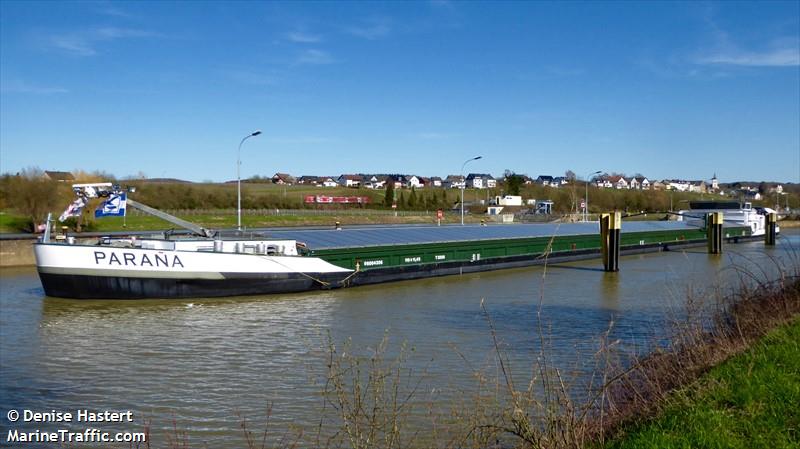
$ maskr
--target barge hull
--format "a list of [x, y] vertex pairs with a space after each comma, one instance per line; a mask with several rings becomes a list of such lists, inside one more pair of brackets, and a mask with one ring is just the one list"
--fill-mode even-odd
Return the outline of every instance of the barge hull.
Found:
[[[86, 299], [165, 299], [202, 298], [290, 293], [364, 285], [479, 272], [539, 265], [547, 263], [594, 259], [599, 256], [598, 248], [573, 251], [563, 251], [552, 253], [546, 258], [542, 254], [504, 257], [471, 261], [455, 261], [440, 263], [390, 267], [353, 273], [346, 276], [341, 273], [276, 273], [256, 275], [247, 273], [220, 273], [221, 279], [181, 278], [154, 278], [52, 273], [41, 270], [39, 274], [47, 296]], [[626, 255], [662, 251], [706, 244], [704, 239], [677, 242], [623, 247], [620, 252]]]
[[45, 273], [40, 271], [39, 275], [47, 296], [81, 299], [134, 299], [155, 298], [168, 299], [260, 295], [265, 294], [292, 293], [340, 286], [343, 278], [340, 274], [332, 275], [328, 273], [286, 273], [241, 277], [234, 274], [221, 273], [225, 279], [200, 279], [154, 278]]

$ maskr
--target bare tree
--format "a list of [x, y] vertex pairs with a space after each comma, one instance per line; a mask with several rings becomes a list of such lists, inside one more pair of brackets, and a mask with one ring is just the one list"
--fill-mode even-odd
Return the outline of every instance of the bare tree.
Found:
[[21, 214], [30, 220], [30, 231], [36, 231], [38, 224], [43, 223], [47, 213], [57, 208], [60, 202], [57, 182], [46, 178], [43, 171], [37, 167], [28, 167], [15, 176], [6, 175], [2, 181], [2, 188], [7, 206]]

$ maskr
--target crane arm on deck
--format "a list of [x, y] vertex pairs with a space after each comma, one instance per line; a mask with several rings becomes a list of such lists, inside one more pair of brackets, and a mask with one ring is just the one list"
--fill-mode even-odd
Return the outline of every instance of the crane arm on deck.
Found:
[[214, 231], [204, 228], [198, 225], [158, 210], [128, 198], [127, 200], [127, 204], [137, 209], [189, 230], [200, 236], [210, 238], [216, 235]]

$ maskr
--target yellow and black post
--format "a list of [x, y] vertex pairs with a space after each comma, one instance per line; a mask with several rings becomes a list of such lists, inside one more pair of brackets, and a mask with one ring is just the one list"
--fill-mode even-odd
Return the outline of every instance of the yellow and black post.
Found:
[[621, 212], [614, 212], [612, 213], [603, 213], [600, 218], [601, 248], [604, 267], [606, 272], [614, 272], [619, 271], [620, 237], [621, 229]]
[[724, 216], [722, 212], [714, 212], [706, 214], [706, 224], [708, 253], [710, 254], [721, 254], [723, 251], [723, 230]]
[[765, 244], [768, 245], [773, 246], [776, 244], [777, 224], [777, 213], [772, 212], [765, 215]]

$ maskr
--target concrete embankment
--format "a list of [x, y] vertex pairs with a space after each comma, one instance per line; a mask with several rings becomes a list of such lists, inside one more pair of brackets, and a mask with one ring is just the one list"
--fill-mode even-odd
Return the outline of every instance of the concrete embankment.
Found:
[[0, 240], [0, 267], [35, 265], [35, 261], [32, 246], [36, 239], [23, 239], [5, 240]]

